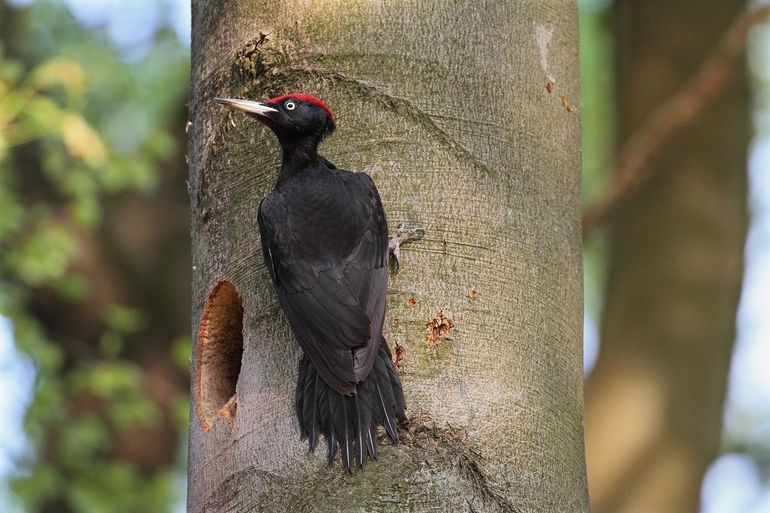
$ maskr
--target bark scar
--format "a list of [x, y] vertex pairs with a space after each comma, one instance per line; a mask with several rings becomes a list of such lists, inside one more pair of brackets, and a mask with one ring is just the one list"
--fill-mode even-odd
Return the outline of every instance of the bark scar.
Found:
[[[496, 511], [506, 513], [521, 513], [520, 509], [511, 502], [488, 478], [485, 471], [482, 455], [470, 446], [468, 434], [466, 430], [449, 425], [439, 426], [425, 413], [418, 412], [410, 418], [405, 435], [407, 444], [424, 450], [429, 449], [437, 455], [445, 463], [459, 470], [460, 476], [469, 482], [475, 492], [475, 496], [468, 500], [470, 508], [478, 506], [478, 498], [482, 503], [482, 511]], [[492, 509], [487, 509], [488, 505], [492, 505]]]
[[540, 63], [543, 71], [551, 84], [555, 83], [556, 81], [554, 77], [550, 74], [548, 58], [549, 52], [549, 48], [553, 35], [553, 28], [542, 25], [537, 25], [535, 28], [537, 44], [540, 55]]
[[443, 339], [446, 339], [450, 337], [454, 328], [454, 322], [451, 313], [445, 312], [442, 309], [437, 315], [426, 324], [426, 333], [427, 331], [426, 345], [432, 349], [438, 347]]
[[401, 345], [396, 341], [394, 346], [394, 350], [392, 360], [395, 368], [398, 373], [401, 369], [401, 367], [406, 357], [407, 352], [405, 347]]
[[274, 69], [273, 74], [287, 76], [301, 74], [330, 81], [355, 90], [402, 117], [414, 122], [422, 127], [440, 143], [451, 151], [459, 159], [467, 161], [488, 175], [493, 175], [492, 171], [488, 165], [455, 139], [435, 122], [432, 115], [424, 111], [417, 105], [407, 99], [395, 96], [379, 87], [364, 80], [341, 73], [320, 68], [307, 66], [302, 68], [296, 67], [287, 67], [284, 72]]

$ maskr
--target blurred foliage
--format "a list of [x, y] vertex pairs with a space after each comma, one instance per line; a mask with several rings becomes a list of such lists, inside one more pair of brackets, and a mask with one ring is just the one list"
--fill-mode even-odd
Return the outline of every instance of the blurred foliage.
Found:
[[615, 89], [613, 64], [614, 60], [614, 43], [611, 22], [612, 9], [609, 0], [579, 0], [580, 41], [580, 59], [582, 122], [582, 142], [583, 194], [586, 204], [595, 199], [602, 193], [613, 164], [617, 134]]
[[[125, 194], [153, 195], [160, 178], [162, 164], [179, 156], [182, 150], [173, 135], [182, 126], [169, 126], [178, 119], [187, 92], [188, 50], [169, 29], [159, 28], [145, 54], [127, 59], [102, 30], [81, 27], [61, 3], [39, 2], [19, 9], [0, 5], [0, 18], [12, 13], [14, 27], [0, 34], [0, 314], [12, 320], [15, 344], [35, 362], [36, 381], [25, 423], [30, 450], [12, 486], [28, 511], [39, 511], [47, 504], [61, 504], [63, 510], [83, 512], [168, 511], [179, 493], [173, 466], [146, 476], [140, 468], [112, 457], [116, 438], [136, 427], [151, 426], [159, 420], [158, 406], [147, 396], [144, 371], [123, 355], [125, 337], [144, 327], [145, 313], [128, 305], [108, 304], [101, 309], [102, 331], [96, 352], [83, 360], [68, 357], [55, 333], [50, 333], [29, 309], [32, 294], [42, 290], [76, 306], [88, 298], [94, 283], [77, 269], [84, 237], [100, 229], [106, 202]], [[174, 352], [189, 351], [189, 343], [176, 342]], [[181, 432], [186, 432], [186, 415], [177, 415]], [[186, 411], [187, 399], [179, 396], [179, 411]]]
[[[600, 197], [611, 173], [616, 151], [617, 137], [614, 61], [614, 45], [612, 29], [612, 8], [610, 0], [579, 0], [581, 101], [582, 139], [582, 190], [584, 207]], [[584, 272], [586, 321], [594, 326], [598, 325], [604, 301], [604, 290], [607, 267], [606, 234], [600, 230], [584, 244]]]

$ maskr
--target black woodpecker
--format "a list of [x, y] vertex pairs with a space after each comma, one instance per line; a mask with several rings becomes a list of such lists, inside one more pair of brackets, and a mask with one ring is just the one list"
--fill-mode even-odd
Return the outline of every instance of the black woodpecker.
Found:
[[319, 154], [317, 148], [320, 142], [336, 128], [333, 113], [324, 102], [309, 94], [291, 94], [260, 102], [238, 99], [215, 98], [216, 102], [244, 112], [262, 122], [274, 132], [283, 150], [282, 162], [275, 189], [261, 201], [258, 213], [263, 255], [282, 309], [303, 352], [296, 391], [296, 411], [302, 438], [308, 440], [310, 451], [314, 450], [322, 433], [327, 441], [327, 460], [332, 465], [339, 451], [344, 469], [349, 472], [377, 456], [377, 425], [383, 425], [393, 442], [398, 441], [396, 420], [406, 420], [402, 387], [391, 360], [391, 354], [382, 334], [388, 276], [388, 226], [378, 191], [369, 175], [339, 169]]

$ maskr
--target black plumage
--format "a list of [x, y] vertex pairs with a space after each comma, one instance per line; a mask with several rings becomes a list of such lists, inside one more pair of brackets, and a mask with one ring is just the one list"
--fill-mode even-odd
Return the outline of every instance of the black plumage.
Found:
[[283, 149], [282, 165], [275, 189], [260, 203], [258, 218], [264, 257], [280, 304], [304, 353], [300, 366], [296, 395], [296, 411], [303, 439], [307, 439], [311, 452], [316, 447], [321, 433], [327, 438], [327, 458], [331, 464], [339, 451], [344, 469], [349, 470], [377, 457], [377, 426], [382, 425], [393, 442], [398, 440], [396, 421], [405, 419], [403, 392], [382, 332], [388, 274], [388, 232], [386, 219], [377, 189], [368, 175], [339, 169], [317, 153], [317, 146], [335, 127], [332, 113], [324, 103], [309, 95], [295, 94], [272, 99], [263, 104], [244, 100], [216, 99], [221, 103], [254, 115], [274, 131]]

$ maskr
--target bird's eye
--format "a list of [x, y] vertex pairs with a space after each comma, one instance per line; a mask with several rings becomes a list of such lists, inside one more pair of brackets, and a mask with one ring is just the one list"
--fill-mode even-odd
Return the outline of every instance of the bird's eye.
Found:
[[290, 111], [295, 110], [296, 106], [296, 105], [293, 101], [289, 100], [290, 101], [285, 102], [284, 107], [288, 110]]

